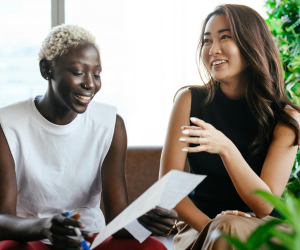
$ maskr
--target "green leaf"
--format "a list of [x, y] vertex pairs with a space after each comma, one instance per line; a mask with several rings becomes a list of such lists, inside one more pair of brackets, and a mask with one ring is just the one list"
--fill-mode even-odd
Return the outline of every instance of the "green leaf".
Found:
[[288, 71], [293, 73], [296, 72], [293, 68], [288, 66], [287, 69], [290, 70]]
[[266, 242], [263, 243], [265, 244], [263, 244], [261, 249], [268, 250], [286, 250], [288, 249], [284, 247], [274, 243], [270, 241]]
[[299, 97], [300, 95], [300, 81], [297, 81], [298, 79], [297, 77], [296, 81], [298, 82], [295, 83], [291, 89], [295, 95]]
[[242, 242], [242, 241], [238, 239], [239, 238], [235, 236], [231, 236], [224, 234], [222, 234], [222, 237], [231, 245], [237, 248], [238, 249], [243, 250], [241, 249], [246, 250], [254, 250], [254, 249], [249, 247], [247, 243], [248, 242]]
[[254, 232], [248, 239], [247, 241], [249, 245], [250, 245], [256, 249], [256, 248], [260, 247], [262, 241], [266, 241], [270, 239], [272, 236], [272, 234], [270, 234], [270, 230], [275, 226], [283, 223], [283, 221], [278, 219], [275, 219], [273, 220], [268, 221], [264, 224], [259, 226]]
[[281, 246], [282, 246], [288, 249], [295, 249], [295, 240], [294, 235], [292, 235], [289, 233], [277, 230], [274, 228], [272, 228], [269, 232], [275, 237], [280, 240]]
[[300, 55], [296, 55], [292, 61], [291, 61], [290, 65], [294, 68], [299, 68], [300, 66]]
[[286, 89], [289, 90], [293, 91], [290, 89], [292, 89], [297, 82], [298, 81], [294, 80], [290, 82], [286, 85]]
[[[290, 74], [288, 78], [287, 78], [285, 82], [288, 83], [295, 79], [296, 77], [295, 73], [291, 73], [293, 74]], [[288, 88], [288, 86], [285, 87], [289, 89], [292, 89], [290, 88], [292, 87]]]
[[291, 101], [298, 105], [299, 107], [300, 105], [300, 100], [295, 94], [292, 90], [287, 90], [290, 96]]
[[275, 207], [276, 207], [277, 210], [289, 221], [293, 219], [292, 216], [287, 208], [287, 206], [285, 202], [276, 197], [271, 194], [264, 191], [258, 190], [257, 190], [253, 192], [256, 194], [257, 194], [267, 201], [269, 203]]

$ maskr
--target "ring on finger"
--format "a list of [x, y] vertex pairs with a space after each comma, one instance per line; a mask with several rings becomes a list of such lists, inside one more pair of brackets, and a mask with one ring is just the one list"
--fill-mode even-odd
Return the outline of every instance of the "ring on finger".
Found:
[[177, 222], [177, 219], [175, 219], [175, 221], [172, 227], [168, 233], [161, 236], [164, 237], [169, 236], [173, 230], [176, 226]]
[[228, 211], [224, 212], [227, 213], [237, 215], [238, 213], [238, 211], [236, 210], [232, 211]]

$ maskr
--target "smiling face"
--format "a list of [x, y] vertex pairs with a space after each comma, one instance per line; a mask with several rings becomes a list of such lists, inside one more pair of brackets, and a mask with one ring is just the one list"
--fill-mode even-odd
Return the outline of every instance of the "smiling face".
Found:
[[239, 49], [237, 44], [232, 38], [229, 24], [227, 20], [224, 15], [213, 15], [209, 20], [206, 25], [204, 33], [204, 42], [203, 46], [201, 50], [201, 57], [207, 69], [211, 75], [216, 81], [225, 83], [232, 82], [239, 82], [243, 81], [244, 71], [247, 66], [247, 64]]
[[68, 52], [64, 54], [55, 61], [55, 66], [51, 67], [52, 73], [51, 85], [57, 103], [61, 105], [66, 109], [71, 110], [77, 113], [82, 113], [86, 111], [88, 105], [94, 96], [101, 88], [101, 83], [100, 74], [102, 69], [101, 65], [99, 52], [93, 44], [86, 43], [76, 47], [70, 48]]

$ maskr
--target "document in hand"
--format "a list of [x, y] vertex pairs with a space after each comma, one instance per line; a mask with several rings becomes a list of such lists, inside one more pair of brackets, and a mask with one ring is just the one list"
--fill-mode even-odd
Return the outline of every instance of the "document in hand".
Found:
[[94, 240], [91, 249], [95, 248], [111, 235], [123, 228], [125, 228], [137, 239], [141, 242], [151, 235], [151, 233], [135, 220], [157, 206], [170, 210], [172, 209], [184, 198], [198, 185], [201, 183], [206, 176], [202, 175], [196, 175], [176, 170], [172, 170], [155, 183], [121, 213], [102, 230]]

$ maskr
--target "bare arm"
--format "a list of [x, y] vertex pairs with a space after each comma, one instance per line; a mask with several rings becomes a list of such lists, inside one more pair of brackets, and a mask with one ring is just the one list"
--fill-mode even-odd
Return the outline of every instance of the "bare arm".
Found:
[[[127, 137], [124, 123], [121, 117], [117, 115], [115, 129], [111, 145], [107, 155], [103, 163], [102, 170], [103, 192], [103, 196], [105, 211], [106, 223], [110, 222], [128, 206], [127, 189], [125, 177], [125, 163], [127, 147]], [[145, 215], [141, 216], [138, 221], [155, 235], [163, 235], [169, 232], [173, 225], [177, 214], [174, 210], [168, 213], [168, 211], [160, 208], [157, 208], [150, 211]], [[132, 235], [126, 229], [121, 229], [112, 236], [115, 238], [132, 238]]]
[[[80, 249], [80, 242], [67, 237], [64, 235], [70, 235], [74, 236], [76, 235], [73, 229], [66, 228], [67, 225], [78, 227], [82, 227], [81, 223], [70, 218], [67, 218], [60, 214], [54, 216], [50, 218], [40, 219], [24, 219], [16, 216], [17, 186], [14, 161], [1, 126], [0, 127], [0, 240], [13, 240], [26, 242], [31, 241], [39, 240], [47, 238], [55, 245], [59, 247], [66, 248], [66, 246], [73, 247], [72, 249]], [[83, 236], [88, 236], [88, 232], [83, 232]]]
[[[235, 147], [231, 148], [222, 158], [225, 166], [234, 184], [237, 191], [246, 204], [250, 207], [257, 217], [261, 218], [271, 213], [274, 208], [255, 195], [251, 194], [251, 191], [257, 189], [263, 190], [271, 193], [279, 197], [281, 196], [288, 181], [295, 158], [297, 150], [297, 146], [293, 146], [293, 144], [295, 137], [294, 131], [289, 127], [281, 122], [278, 122], [274, 132], [273, 139], [270, 145], [262, 170], [260, 177], [252, 170]], [[299, 121], [298, 115], [289, 110], [290, 114], [297, 120]]]
[[[122, 118], [117, 114], [114, 133], [111, 145], [109, 150], [106, 156], [102, 166], [101, 175], [103, 186], [103, 192], [102, 190], [104, 204], [105, 214], [105, 219], [107, 224], [115, 218], [119, 214], [128, 206], [128, 202], [127, 189], [125, 177], [125, 163], [127, 147], [127, 136], [126, 132], [125, 125]], [[132, 237], [126, 229], [122, 229], [113, 235], [116, 238], [128, 238]]]
[[[179, 138], [182, 137], [182, 133], [181, 126], [190, 124], [189, 117], [190, 119], [191, 101], [191, 93], [188, 89], [184, 91], [182, 91], [176, 99], [174, 104], [170, 118], [165, 142], [163, 149], [161, 158], [160, 173], [160, 178], [174, 168], [183, 172], [187, 156], [187, 152], [183, 152], [181, 148], [190, 144], [179, 142]], [[198, 231], [201, 231], [206, 224], [210, 221], [210, 218], [200, 211], [188, 197], [185, 197], [175, 208], [180, 218], [192, 227]]]
[[[285, 187], [289, 177], [293, 164], [297, 150], [297, 146], [293, 146], [295, 135], [292, 129], [279, 121], [274, 132], [273, 139], [269, 148], [262, 170], [261, 176], [257, 175], [246, 162], [237, 148], [222, 132], [217, 130], [211, 125], [199, 119], [195, 119], [195, 124], [203, 130], [186, 128], [190, 132], [189, 136], [197, 136], [197, 138], [186, 138], [188, 142], [201, 145], [194, 148], [185, 148], [190, 152], [199, 152], [203, 151], [215, 154], [219, 154], [223, 161], [225, 167], [238, 193], [243, 200], [260, 219], [271, 213], [273, 207], [257, 196], [251, 193], [252, 190], [260, 189], [274, 194], [280, 197]], [[299, 114], [288, 109], [287, 111], [299, 122]]]
[[32, 240], [41, 239], [41, 232], [35, 230], [35, 226], [36, 220], [26, 220], [16, 217], [17, 186], [16, 180], [15, 167], [14, 161], [4, 134], [2, 129], [0, 126], [0, 240], [8, 239], [27, 240], [27, 239]]

